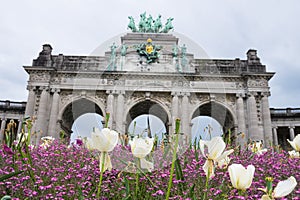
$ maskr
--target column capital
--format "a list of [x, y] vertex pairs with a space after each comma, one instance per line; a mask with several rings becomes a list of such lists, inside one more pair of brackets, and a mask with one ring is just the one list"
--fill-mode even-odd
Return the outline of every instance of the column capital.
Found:
[[247, 97], [252, 97], [253, 96], [254, 97], [258, 95], [258, 93], [253, 91], [251, 91], [247, 93]]
[[26, 89], [30, 91], [34, 91], [38, 88], [35, 86], [27, 85]]
[[113, 95], [114, 93], [114, 91], [112, 90], [106, 90], [106, 94], [111, 95], [109, 94]]
[[291, 129], [295, 129], [295, 126], [290, 126], [287, 128]]
[[267, 92], [263, 92], [261, 93], [262, 97], [267, 97], [271, 96], [270, 92], [269, 91]]
[[58, 94], [62, 91], [58, 88], [51, 88], [51, 93], [58, 93]]
[[236, 93], [236, 97], [239, 98], [244, 98], [245, 97], [245, 93]]
[[41, 86], [40, 85], [39, 90], [44, 91], [48, 91], [49, 89], [49, 87], [47, 86]]
[[123, 90], [117, 90], [116, 93], [120, 95], [125, 95], [126, 92]]
[[178, 96], [180, 94], [176, 91], [172, 91], [171, 94], [173, 97]]
[[184, 91], [183, 96], [185, 96], [189, 97], [191, 95], [190, 92], [185, 92]]

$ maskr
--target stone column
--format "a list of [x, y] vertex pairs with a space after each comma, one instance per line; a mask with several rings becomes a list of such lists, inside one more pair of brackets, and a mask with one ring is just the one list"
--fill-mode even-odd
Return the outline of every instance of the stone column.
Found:
[[190, 126], [189, 113], [189, 97], [187, 97], [191, 94], [187, 93], [184, 93], [183, 97], [182, 98], [182, 117], [181, 115], [182, 132], [187, 136], [189, 136], [190, 132], [189, 130]]
[[37, 88], [29, 86], [26, 88], [29, 90], [27, 102], [25, 111], [25, 115], [24, 115], [25, 117], [29, 116], [32, 117], [34, 113], [35, 96], [35, 89]]
[[178, 105], [179, 107], [178, 100], [178, 96], [177, 92], [172, 92], [171, 96], [172, 95], [173, 96], [172, 101], [172, 127], [170, 131], [169, 129], [170, 133], [171, 134], [175, 133], [175, 122], [176, 118], [180, 117], [178, 115]]
[[1, 130], [0, 135], [1, 135], [0, 139], [0, 143], [1, 143], [4, 137], [4, 134], [6, 126], [6, 120], [4, 116], [1, 120]]
[[23, 120], [22, 119], [22, 118], [18, 120], [18, 125], [17, 134], [21, 133]]
[[125, 92], [123, 91], [118, 91], [117, 103], [117, 107], [116, 112], [117, 112], [116, 119], [116, 131], [121, 134], [124, 134], [125, 133], [124, 126], [123, 118], [124, 112], [124, 96]]
[[290, 139], [291, 141], [294, 140], [295, 136], [294, 129], [296, 127], [291, 126], [289, 127]]
[[46, 121], [48, 113], [47, 111], [48, 103], [48, 88], [46, 87], [42, 87], [40, 88], [42, 91], [40, 97], [39, 105], [38, 109], [37, 118], [36, 124], [35, 131], [37, 135], [37, 139], [36, 143], [38, 144], [41, 137], [47, 134], [46, 123], [47, 125]]
[[279, 127], [273, 127], [273, 137], [274, 145], [277, 146], [278, 146], [278, 141], [277, 128]]
[[59, 133], [57, 131], [57, 120], [59, 108], [59, 106], [60, 94], [59, 96], [60, 90], [58, 89], [52, 89], [53, 94], [52, 101], [51, 109], [50, 113], [49, 124], [48, 131], [48, 135], [53, 136], [55, 138], [59, 138]]
[[248, 96], [248, 101], [247, 99], [248, 105], [248, 110], [247, 108], [249, 115], [249, 125], [248, 129], [249, 137], [252, 141], [256, 141], [264, 139], [263, 138], [263, 133], [261, 133], [259, 132], [258, 121], [257, 110], [256, 101], [255, 97], [256, 93], [249, 93]]
[[238, 143], [241, 147], [243, 150], [246, 147], [247, 143], [246, 129], [245, 120], [244, 107], [243, 94], [237, 94], [237, 100], [236, 105], [237, 119], [238, 123], [237, 132], [239, 135], [236, 137], [238, 137], [237, 141]]
[[272, 137], [272, 129], [271, 118], [269, 105], [268, 96], [270, 96], [270, 94], [268, 93], [263, 93], [262, 102], [262, 116], [263, 120], [264, 134], [265, 141], [264, 142], [267, 148], [271, 146], [273, 142]]
[[[114, 96], [112, 92], [113, 91], [109, 91], [109, 90], [105, 92], [108, 94], [107, 99], [107, 103], [106, 112], [109, 113], [110, 113], [110, 118], [108, 122], [108, 127], [111, 128], [112, 128], [113, 117], [114, 109], [113, 111], [114, 105], [113, 106], [114, 100]], [[104, 116], [105, 118], [105, 114], [104, 112]]]

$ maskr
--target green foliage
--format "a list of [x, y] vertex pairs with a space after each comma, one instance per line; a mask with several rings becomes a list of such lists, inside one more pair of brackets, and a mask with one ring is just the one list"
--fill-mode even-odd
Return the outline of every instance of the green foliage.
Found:
[[5, 180], [18, 175], [19, 174], [23, 173], [23, 171], [15, 171], [17, 172], [13, 172], [9, 174], [7, 174], [0, 176], [0, 182], [1, 182]]

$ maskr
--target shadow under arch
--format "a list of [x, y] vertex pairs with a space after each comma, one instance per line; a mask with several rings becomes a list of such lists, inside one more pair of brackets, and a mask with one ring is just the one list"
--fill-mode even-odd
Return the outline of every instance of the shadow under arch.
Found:
[[125, 130], [128, 131], [129, 126], [132, 121], [137, 117], [144, 114], [148, 114], [153, 115], [157, 117], [162, 121], [165, 126], [167, 134], [169, 131], [169, 116], [167, 112], [163, 107], [162, 105], [161, 105], [157, 102], [150, 100], [144, 100], [136, 103], [129, 109], [126, 115], [126, 125]]
[[96, 113], [102, 116], [103, 116], [103, 112], [99, 105], [98, 105], [94, 102], [85, 98], [82, 98], [75, 100], [66, 105], [61, 115], [61, 119], [59, 120], [61, 128], [66, 133], [69, 138], [72, 132], [71, 128], [74, 122], [77, 118], [84, 114], [89, 113]]
[[193, 112], [192, 119], [199, 116], [208, 116], [214, 118], [223, 128], [223, 133], [227, 135], [229, 128], [232, 132], [234, 130], [235, 126], [235, 117], [231, 111], [226, 107], [223, 105], [219, 103], [214, 101], [210, 101], [202, 104]]

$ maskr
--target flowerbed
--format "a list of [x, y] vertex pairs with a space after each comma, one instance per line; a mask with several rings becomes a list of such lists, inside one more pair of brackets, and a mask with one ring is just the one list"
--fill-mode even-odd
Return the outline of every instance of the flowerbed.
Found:
[[[16, 157], [4, 150], [3, 146], [0, 146], [0, 176], [19, 170], [23, 171], [22, 173], [0, 182], [0, 196], [9, 195], [14, 199], [96, 199], [97, 189], [100, 175], [98, 154], [96, 151], [92, 152], [83, 147], [77, 146], [68, 147], [64, 144], [55, 141], [47, 148], [40, 147], [35, 147], [30, 150], [30, 154], [32, 159], [32, 166], [25, 161], [29, 158]], [[276, 186], [279, 181], [284, 180], [293, 175], [298, 183], [291, 194], [282, 199], [289, 199], [300, 200], [300, 158], [290, 158], [287, 152], [283, 151], [277, 152], [271, 149], [261, 155], [254, 154], [250, 151], [238, 151], [237, 149], [229, 156], [231, 159], [230, 163], [239, 163], [245, 166], [252, 164], [255, 168], [254, 178], [250, 188], [245, 191], [242, 195], [232, 186], [227, 168], [216, 168], [214, 177], [208, 181], [209, 188], [206, 192], [206, 175], [202, 167], [207, 159], [201, 155], [200, 150], [190, 147], [184, 153], [178, 156], [178, 164], [173, 179], [173, 184], [170, 194], [170, 199], [201, 199], [207, 192], [207, 199], [260, 199], [264, 193], [257, 188], [265, 188], [266, 184], [265, 177], [274, 177], [273, 185]], [[117, 145], [111, 154], [113, 170], [104, 172], [103, 179], [101, 186], [101, 199], [164, 199], [167, 191], [171, 165], [172, 161], [169, 156], [165, 156], [166, 148], [163, 150], [159, 148], [150, 155], [154, 162], [154, 170], [151, 172], [144, 172], [139, 174], [137, 182], [135, 173], [130, 173], [129, 167], [124, 161], [134, 161], [128, 146]], [[28, 171], [32, 171], [34, 175], [34, 181], [29, 174]]]

